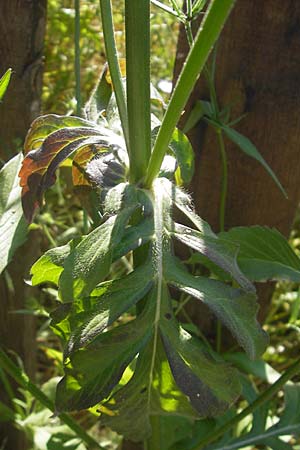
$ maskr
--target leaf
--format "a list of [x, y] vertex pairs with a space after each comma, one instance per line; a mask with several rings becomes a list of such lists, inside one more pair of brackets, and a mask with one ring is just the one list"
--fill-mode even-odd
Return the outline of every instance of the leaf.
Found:
[[[56, 406], [58, 411], [69, 411], [87, 408], [94, 405], [107, 397], [122, 377], [123, 372], [135, 356], [150, 338], [152, 326], [153, 308], [147, 309], [135, 320], [125, 325], [122, 325], [97, 337], [87, 346], [72, 353], [65, 363], [65, 375], [58, 385], [56, 399]], [[102, 362], [95, 366], [95, 361]]]
[[[194, 152], [190, 142], [186, 135], [183, 132], [176, 128], [173, 133], [172, 138], [169, 144], [169, 152], [173, 154], [177, 162], [177, 166], [169, 154], [165, 156], [160, 169], [160, 177], [173, 178], [175, 173], [176, 180], [178, 180], [178, 184], [188, 183], [191, 181], [194, 171]], [[153, 145], [159, 131], [160, 125], [153, 127], [151, 139]], [[174, 169], [172, 174], [170, 169]]]
[[168, 418], [176, 419], [178, 414], [187, 419], [197, 418], [198, 416], [189, 403], [186, 396], [182, 394], [176, 385], [160, 341], [158, 344], [155, 364], [153, 368], [152, 378], [149, 381], [149, 374], [151, 371], [151, 359], [153, 342], [151, 341], [139, 356], [136, 365], [133, 376], [127, 384], [119, 389], [104, 405], [103, 413], [100, 418], [102, 424], [110, 427], [128, 439], [135, 441], [140, 441], [145, 439], [150, 436], [151, 432], [150, 415], [153, 414]]
[[186, 135], [178, 129], [176, 128], [172, 134], [172, 138], [169, 144], [169, 147], [172, 151], [177, 160], [180, 172], [178, 176], [182, 181], [184, 183], [188, 183], [191, 181], [194, 171], [194, 152], [190, 142]]
[[280, 280], [287, 280], [296, 282], [300, 282], [300, 260], [289, 245], [285, 238], [276, 230], [258, 226], [251, 227], [237, 227], [225, 232], [219, 234], [222, 240], [234, 243], [239, 246], [238, 263], [241, 269], [246, 276], [253, 281]]
[[0, 402], [0, 423], [3, 422], [14, 422], [15, 420], [15, 412], [7, 406], [4, 403]]
[[8, 69], [1, 78], [0, 81], [0, 101], [1, 101], [8, 87], [10, 81], [12, 70], [13, 69]]
[[[67, 116], [46, 115], [39, 118], [34, 121], [27, 135], [24, 146], [26, 155], [23, 162], [19, 175], [21, 179], [20, 183], [22, 187], [22, 201], [23, 207], [27, 220], [31, 221], [35, 211], [41, 204], [44, 191], [52, 185], [55, 181], [55, 172], [59, 165], [74, 153], [79, 150], [83, 152], [77, 160], [77, 170], [79, 170], [79, 162], [83, 163], [83, 171], [85, 169], [88, 150], [95, 155], [104, 149], [124, 147], [124, 139], [108, 128], [105, 120], [100, 125], [77, 117]], [[75, 169], [75, 181], [78, 174]]]
[[225, 133], [230, 140], [237, 144], [240, 149], [249, 156], [257, 160], [265, 169], [279, 188], [285, 197], [287, 198], [287, 194], [285, 190], [275, 174], [257, 149], [254, 145], [249, 139], [228, 126], [222, 124], [221, 128]]
[[125, 226], [136, 206], [125, 209], [118, 215], [109, 218], [106, 222], [95, 229], [87, 236], [83, 238], [80, 242], [70, 253], [64, 261], [64, 268], [59, 280], [61, 296], [64, 302], [70, 301], [76, 297], [78, 298], [86, 296], [108, 275], [112, 261], [113, 247], [119, 243], [124, 232]]
[[27, 234], [27, 225], [23, 215], [21, 200], [21, 191], [19, 184], [18, 173], [23, 155], [18, 154], [7, 163], [0, 171], [0, 233], [1, 237], [0, 248], [0, 274], [11, 260], [16, 250], [25, 242]]
[[250, 374], [263, 380], [270, 384], [272, 384], [276, 382], [281, 375], [268, 364], [262, 360], [251, 361], [246, 354], [239, 352], [235, 352], [233, 353], [226, 353], [222, 355], [226, 361], [231, 363], [240, 370], [246, 373], [246, 374]]
[[183, 269], [179, 263], [174, 263], [170, 258], [166, 262], [166, 275], [167, 279], [172, 285], [204, 302], [229, 329], [241, 345], [253, 360], [265, 351], [268, 341], [266, 333], [262, 329], [256, 319], [256, 315], [258, 308], [255, 295], [251, 293], [246, 293], [238, 289], [232, 288], [220, 282], [206, 278], [192, 275]]
[[239, 284], [241, 287], [250, 292], [254, 292], [255, 288], [249, 281], [240, 269], [237, 262], [237, 257], [239, 248], [237, 244], [217, 237], [205, 236], [205, 234], [180, 224], [175, 224], [172, 230], [170, 230], [171, 235], [181, 242], [197, 251], [205, 256], [231, 275]]
[[[57, 390], [57, 410], [72, 410], [85, 408], [100, 402], [101, 421], [129, 439], [140, 440], [146, 439], [151, 430], [150, 415], [181, 416], [190, 419], [219, 415], [233, 403], [240, 393], [239, 379], [235, 370], [182, 328], [173, 314], [169, 286], [192, 289], [216, 311], [230, 327], [249, 352], [259, 352], [261, 330], [255, 321], [256, 306], [253, 293], [240, 289], [235, 289], [216, 281], [188, 276], [183, 264], [174, 261], [171, 232], [179, 227], [172, 219], [172, 208], [177, 204], [203, 232], [196, 232], [215, 243], [218, 239], [207, 224], [197, 217], [191, 206], [189, 197], [174, 187], [168, 179], [156, 178], [151, 192], [123, 183], [107, 191], [104, 208], [105, 213], [111, 215], [105, 222], [76, 244], [63, 262], [64, 268], [59, 281], [61, 294], [65, 303], [52, 313], [52, 325], [66, 342], [64, 357], [65, 375]], [[145, 245], [144, 260], [128, 274], [119, 279], [104, 281], [113, 259], [123, 256], [130, 249]], [[126, 311], [132, 318], [132, 308], [136, 304], [139, 315], [124, 326], [115, 321]], [[56, 275], [61, 266], [61, 261], [52, 268]], [[245, 321], [249, 310], [252, 315]]]
[[188, 133], [201, 119], [204, 116], [205, 112], [200, 101], [196, 101], [195, 105], [194, 106], [190, 112], [185, 123], [183, 130], [184, 133]]
[[101, 283], [97, 288], [92, 291], [90, 297], [81, 300], [77, 299], [73, 302], [70, 310], [67, 310], [68, 316], [63, 322], [68, 321], [67, 327], [64, 323], [55, 323], [55, 328], [58, 329], [62, 327], [64, 332], [68, 329], [71, 331], [65, 352], [65, 356], [78, 349], [87, 345], [98, 335], [115, 321], [125, 312], [131, 308], [148, 293], [153, 283], [151, 266], [149, 263], [139, 267], [133, 272], [122, 278], [111, 281]]
[[41, 116], [36, 119], [32, 122], [31, 126], [27, 134], [24, 145], [24, 150], [25, 154], [35, 149], [39, 148], [47, 137], [55, 131], [65, 128], [72, 128], [76, 127], [80, 128], [84, 127], [93, 128], [94, 124], [91, 122], [81, 118], [73, 116], [61, 116], [53, 114], [49, 114], [47, 115]]
[[285, 398], [285, 408], [278, 422], [272, 426], [261, 430], [260, 424], [257, 421], [258, 428], [252, 428], [250, 432], [243, 435], [237, 439], [235, 439], [227, 445], [218, 446], [218, 444], [214, 444], [213, 450], [239, 450], [245, 447], [262, 444], [267, 446], [275, 450], [287, 450], [292, 449], [291, 445], [277, 438], [288, 435], [293, 436], [300, 436], [300, 385], [296, 383], [289, 383], [284, 386]]
[[28, 221], [32, 221], [34, 213], [38, 206], [41, 206], [42, 198], [44, 191], [54, 184], [56, 179], [55, 172], [60, 164], [73, 153], [81, 148], [93, 146], [109, 147], [109, 140], [107, 136], [105, 138], [97, 129], [74, 127], [72, 128], [64, 128], [53, 132], [47, 137], [40, 148], [30, 151], [23, 160], [22, 167], [19, 173], [22, 190], [22, 201], [24, 213]]
[[33, 286], [38, 285], [44, 283], [52, 283], [58, 286], [59, 278], [63, 270], [64, 263], [67, 257], [71, 251], [71, 245], [70, 243], [63, 246], [55, 248], [49, 250], [40, 257], [34, 264], [31, 268], [30, 273], [32, 277], [31, 282]]
[[95, 88], [92, 93], [90, 98], [84, 108], [84, 111], [88, 119], [96, 124], [103, 113], [107, 108], [112, 94], [112, 87], [110, 77], [108, 77], [108, 66], [106, 63], [101, 74], [98, 82]]
[[200, 417], [213, 417], [222, 414], [236, 399], [240, 393], [240, 388], [237, 373], [234, 369], [222, 361], [220, 357], [215, 357], [201, 341], [193, 337], [179, 325], [172, 312], [170, 300], [167, 296], [163, 296], [162, 311], [160, 325], [160, 333], [173, 376], [177, 384], [184, 394], [188, 396], [192, 405], [198, 412]]

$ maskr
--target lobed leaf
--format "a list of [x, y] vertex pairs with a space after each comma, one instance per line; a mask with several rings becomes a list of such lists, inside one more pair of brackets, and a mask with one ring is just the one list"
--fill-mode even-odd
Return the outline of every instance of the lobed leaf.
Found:
[[[136, 355], [149, 339], [151, 334], [153, 319], [153, 308], [149, 308], [140, 316], [136, 320], [120, 326], [100, 335], [85, 347], [78, 350], [72, 353], [65, 363], [65, 375], [58, 385], [56, 399], [56, 406], [58, 411], [69, 411], [87, 408], [94, 405], [107, 397], [120, 380], [124, 371]], [[99, 361], [99, 364], [95, 365], [95, 361]]]
[[166, 275], [167, 279], [172, 285], [202, 301], [213, 311], [220, 321], [224, 323], [252, 359], [259, 357], [265, 350], [268, 342], [266, 333], [264, 332], [256, 319], [256, 315], [258, 307], [254, 293], [246, 293], [242, 290], [233, 288], [220, 282], [203, 277], [192, 275], [185, 270], [181, 264], [176, 262], [170, 258], [166, 261]]
[[67, 346], [65, 352], [66, 356], [76, 350], [87, 345], [98, 335], [132, 307], [147, 294], [153, 284], [152, 268], [149, 263], [139, 267], [128, 275], [122, 278], [111, 281], [101, 283], [91, 294], [88, 298], [81, 299], [77, 299], [73, 302], [67, 318], [63, 322], [67, 320], [68, 324], [55, 323], [55, 328], [70, 329], [70, 334]]
[[64, 302], [72, 301], [72, 299], [86, 296], [108, 275], [112, 261], [113, 249], [121, 240], [126, 224], [136, 207], [134, 206], [123, 210], [119, 215], [112, 216], [103, 224], [98, 227], [80, 241], [80, 242], [70, 253], [64, 261], [64, 268], [59, 280], [59, 284], [61, 296]]
[[170, 230], [171, 235], [181, 242], [205, 256], [231, 275], [237, 282], [237, 283], [247, 291], [254, 293], [255, 289], [252, 284], [240, 269], [237, 260], [239, 248], [237, 244], [217, 237], [207, 236], [203, 233], [180, 224], [175, 223], [172, 230]]
[[22, 190], [22, 203], [25, 216], [30, 223], [36, 210], [41, 204], [44, 191], [55, 183], [56, 178], [55, 173], [59, 165], [66, 159], [76, 151], [85, 147], [90, 147], [95, 148], [95, 146], [105, 147], [109, 147], [109, 138], [101, 134], [99, 130], [90, 128], [72, 127], [74, 128], [64, 128], [53, 132], [45, 139], [41, 147], [35, 150], [30, 151], [23, 160], [22, 167], [19, 173]]
[[135, 441], [140, 441], [145, 439], [150, 436], [151, 432], [150, 416], [153, 414], [167, 417], [171, 416], [173, 421], [177, 415], [192, 419], [199, 417], [197, 413], [191, 406], [186, 396], [177, 387], [164, 351], [161, 342], [159, 342], [152, 378], [149, 385], [149, 374], [151, 370], [151, 361], [153, 342], [151, 341], [139, 355], [133, 375], [127, 384], [116, 391], [116, 392], [104, 405], [103, 411], [100, 418], [102, 424], [110, 427], [126, 438]]

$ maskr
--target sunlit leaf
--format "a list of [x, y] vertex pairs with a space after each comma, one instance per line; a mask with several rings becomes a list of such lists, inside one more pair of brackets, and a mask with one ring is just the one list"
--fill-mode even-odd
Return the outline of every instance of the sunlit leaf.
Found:
[[0, 234], [1, 238], [0, 247], [0, 274], [11, 260], [17, 248], [25, 242], [27, 234], [27, 225], [23, 215], [21, 200], [21, 189], [19, 186], [18, 172], [20, 168], [22, 158], [22, 154], [18, 154], [7, 163], [0, 171]]
[[0, 101], [1, 101], [8, 87], [10, 81], [12, 70], [13, 69], [8, 69], [0, 79]]

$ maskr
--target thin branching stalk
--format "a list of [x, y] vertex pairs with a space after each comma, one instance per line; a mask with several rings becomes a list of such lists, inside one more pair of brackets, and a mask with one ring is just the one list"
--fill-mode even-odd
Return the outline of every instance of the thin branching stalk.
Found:
[[244, 418], [251, 414], [265, 403], [277, 393], [290, 379], [300, 371], [300, 358], [295, 363], [291, 365], [281, 377], [272, 385], [266, 390], [252, 403], [246, 408], [237, 415], [218, 428], [208, 435], [190, 450], [203, 450], [206, 446], [215, 441], [222, 436], [231, 429]]
[[155, 142], [147, 173], [146, 182], [146, 186], [150, 186], [157, 175], [160, 168], [173, 132], [180, 118], [183, 109], [195, 84], [198, 77], [201, 72], [213, 46], [218, 37], [223, 26], [234, 4], [234, 0], [212, 0], [201, 26], [196, 36], [194, 44], [189, 53], [185, 64], [180, 75], [170, 101], [161, 126]]
[[77, 116], [81, 116], [81, 108], [82, 104], [81, 99], [81, 75], [80, 70], [81, 72], [80, 53], [80, 0], [75, 0], [75, 31], [74, 35], [75, 57], [75, 86], [76, 108], [76, 112]]
[[227, 157], [223, 135], [222, 131], [219, 127], [217, 130], [217, 134], [220, 151], [221, 156], [222, 168], [221, 191], [220, 200], [219, 221], [220, 219], [219, 227], [220, 225], [220, 230], [222, 233], [225, 229], [225, 219], [226, 201], [228, 186], [228, 168]]
[[123, 84], [121, 72], [119, 64], [114, 34], [114, 28], [112, 16], [111, 0], [100, 0], [100, 6], [101, 16], [104, 38], [107, 59], [117, 104], [127, 150], [129, 149], [129, 143], [128, 124], [127, 111], [124, 86]]
[[[16, 365], [12, 361], [0, 347], [0, 367], [16, 381], [21, 387], [27, 391], [37, 400], [45, 407], [54, 413], [56, 412], [54, 403], [34, 384], [30, 380], [26, 374]], [[62, 422], [66, 424], [76, 435], [79, 438], [88, 445], [89, 450], [97, 449], [104, 450], [104, 448], [97, 443], [80, 425], [78, 425], [74, 419], [66, 413], [61, 413], [59, 416]]]
[[151, 149], [151, 131], [150, 108], [150, 0], [125, 0], [125, 7], [126, 43], [126, 69], [127, 101], [129, 136], [130, 181], [134, 183], [138, 182], [145, 176], [150, 157]]

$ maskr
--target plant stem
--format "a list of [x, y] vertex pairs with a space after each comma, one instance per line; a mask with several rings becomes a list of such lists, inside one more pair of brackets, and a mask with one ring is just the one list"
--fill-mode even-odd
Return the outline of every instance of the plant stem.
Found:
[[151, 416], [150, 419], [152, 431], [151, 437], [144, 442], [144, 450], [160, 450], [162, 449], [161, 445], [160, 424], [160, 416], [156, 415], [157, 416]]
[[183, 109], [198, 77], [203, 68], [213, 46], [220, 33], [233, 5], [235, 0], [212, 0], [209, 8], [203, 20], [203, 22], [197, 34], [193, 45], [189, 53], [174, 90], [155, 142], [146, 177], [146, 186], [150, 187], [155, 177], [157, 176], [173, 132], [181, 115]]
[[[39, 401], [43, 406], [47, 408], [54, 413], [56, 412], [54, 403], [34, 384], [30, 381], [27, 375], [16, 365], [12, 361], [0, 347], [0, 367], [5, 371], [24, 389], [31, 393], [35, 399]], [[59, 417], [81, 440], [87, 444], [90, 450], [97, 449], [104, 450], [91, 436], [87, 434], [85, 430], [79, 426], [76, 422], [72, 417], [65, 413], [60, 413]]]
[[151, 0], [151, 3], [155, 6], [156, 6], [162, 10], [178, 18], [180, 18], [179, 17], [176, 11], [173, 10], [173, 9], [166, 5], [162, 3], [158, 0]]
[[200, 450], [204, 449], [207, 445], [213, 442], [223, 435], [226, 432], [235, 426], [239, 422], [257, 409], [261, 406], [280, 390], [284, 385], [287, 382], [295, 375], [300, 371], [300, 358], [295, 363], [291, 365], [281, 377], [272, 385], [266, 390], [252, 403], [246, 408], [233, 418], [208, 435], [192, 448], [189, 450]]
[[75, 50], [75, 86], [76, 108], [76, 112], [77, 116], [81, 116], [81, 85], [80, 62], [80, 0], [75, 0], [75, 32], [74, 36]]
[[100, 7], [105, 46], [109, 69], [115, 94], [122, 127], [127, 150], [129, 151], [129, 140], [128, 125], [127, 110], [125, 96], [125, 91], [122, 79], [114, 36], [114, 27], [112, 17], [112, 9], [110, 0], [100, 0]]
[[150, 103], [150, 0], [125, 0], [125, 18], [126, 40], [126, 69], [127, 101], [129, 136], [130, 150], [129, 148], [130, 171], [130, 181], [136, 183], [141, 180], [145, 176], [151, 153], [151, 126]]
[[220, 201], [219, 221], [220, 227], [220, 231], [223, 232], [225, 228], [225, 219], [226, 201], [228, 186], [228, 171], [227, 158], [223, 135], [221, 128], [217, 129], [217, 134], [220, 151], [221, 156], [222, 168], [221, 192]]

